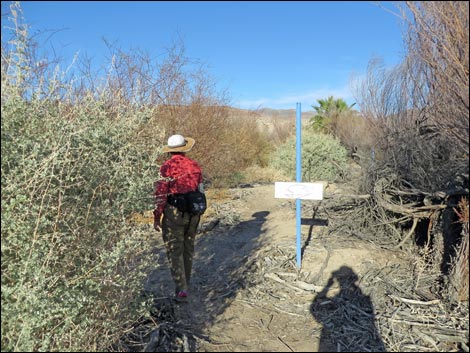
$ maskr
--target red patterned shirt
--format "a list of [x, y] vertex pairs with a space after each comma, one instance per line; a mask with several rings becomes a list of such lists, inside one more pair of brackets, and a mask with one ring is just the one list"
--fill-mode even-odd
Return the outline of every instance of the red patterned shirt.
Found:
[[167, 203], [167, 196], [170, 194], [176, 194], [185, 193], [196, 190], [199, 184], [202, 183], [202, 171], [198, 163], [182, 154], [174, 154], [160, 167], [160, 174], [163, 179], [156, 182], [155, 194], [155, 208], [154, 213], [155, 219], [159, 219]]

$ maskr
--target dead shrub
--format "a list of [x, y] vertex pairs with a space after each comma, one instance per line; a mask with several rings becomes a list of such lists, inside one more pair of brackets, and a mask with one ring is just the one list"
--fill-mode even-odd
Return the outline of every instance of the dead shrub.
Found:
[[369, 128], [368, 121], [356, 111], [351, 110], [340, 113], [337, 119], [337, 121], [334, 135], [341, 140], [341, 141], [353, 155], [363, 158], [367, 157], [374, 144], [374, 139], [373, 130]]
[[407, 38], [408, 56], [415, 63], [414, 78], [420, 86], [416, 85], [417, 92], [424, 98], [422, 108], [426, 112], [421, 123], [427, 127], [438, 129], [440, 134], [445, 136], [463, 157], [468, 160], [469, 152], [469, 1], [461, 1], [437, 2], [431, 1], [407, 1], [406, 4], [412, 16], [408, 21], [408, 34]]
[[[407, 27], [405, 42], [408, 51], [402, 63], [391, 69], [385, 69], [381, 61], [377, 59], [371, 60], [366, 77], [359, 87], [357, 101], [374, 137], [373, 145], [375, 156], [365, 160], [363, 166], [366, 171], [364, 189], [372, 195], [372, 205], [376, 213], [389, 216], [377, 219], [391, 229], [391, 233], [399, 235], [416, 233], [410, 222], [407, 230], [403, 221], [413, 215], [415, 225], [417, 216], [420, 224], [429, 224], [427, 232], [436, 255], [433, 260], [442, 272], [438, 280], [444, 283], [448, 265], [448, 255], [452, 254], [455, 263], [468, 260], [468, 253], [465, 260], [460, 260], [461, 254], [452, 253], [451, 248], [460, 243], [463, 234], [459, 234], [448, 211], [459, 197], [468, 195], [469, 119], [469, 68], [468, 64], [469, 36], [468, 2], [406, 2], [407, 8], [403, 10], [403, 19]], [[378, 191], [377, 185], [384, 182], [391, 186]], [[433, 218], [438, 209], [441, 217]], [[396, 226], [390, 226], [394, 216]]]
[[255, 120], [243, 117], [235, 117], [229, 116], [229, 108], [225, 106], [210, 106], [198, 104], [192, 104], [188, 106], [180, 106], [178, 110], [174, 107], [164, 107], [160, 109], [158, 121], [164, 126], [167, 136], [177, 133], [190, 136], [196, 139], [196, 146], [190, 153], [202, 166], [206, 179], [213, 183], [217, 181], [223, 183], [223, 179], [243, 170], [250, 165], [266, 165], [268, 152], [271, 145], [266, 134], [260, 131]]
[[461, 198], [458, 205], [457, 209], [453, 209], [459, 217], [459, 221], [462, 225], [461, 242], [458, 246], [456, 258], [455, 256], [450, 273], [450, 296], [459, 301], [469, 301], [469, 203], [468, 198]]

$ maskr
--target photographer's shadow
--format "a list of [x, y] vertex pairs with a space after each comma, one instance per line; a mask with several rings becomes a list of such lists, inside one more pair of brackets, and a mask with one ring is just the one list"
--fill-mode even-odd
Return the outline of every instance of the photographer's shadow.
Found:
[[[309, 310], [316, 320], [323, 325], [318, 350], [320, 352], [344, 351], [351, 352], [371, 351], [376, 352], [386, 352], [385, 348], [379, 333], [375, 325], [373, 305], [369, 296], [364, 294], [357, 284], [358, 277], [350, 267], [346, 266], [342, 266], [341, 268], [333, 272], [324, 289], [316, 295]], [[338, 286], [333, 286], [336, 281]]]

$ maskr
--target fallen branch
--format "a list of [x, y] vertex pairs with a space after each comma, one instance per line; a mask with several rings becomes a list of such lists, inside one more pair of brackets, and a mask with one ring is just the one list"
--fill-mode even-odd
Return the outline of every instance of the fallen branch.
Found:
[[392, 298], [400, 301], [404, 303], [420, 305], [432, 305], [439, 304], [441, 301], [437, 299], [429, 301], [422, 301], [410, 299], [403, 298], [393, 295], [388, 295]]
[[399, 248], [406, 242], [408, 238], [410, 238], [412, 234], [413, 234], [418, 223], [419, 218], [414, 218], [413, 220], [413, 224], [410, 230], [403, 238], [400, 242], [400, 243], [395, 246], [394, 249], [398, 249]]
[[303, 290], [299, 288], [291, 285], [284, 280], [278, 277], [276, 274], [272, 273], [267, 273], [263, 275], [265, 276], [264, 277], [275, 281], [282, 284], [291, 289], [298, 291], [302, 291]]
[[346, 199], [344, 198], [351, 199], [358, 199], [363, 200], [372, 198], [370, 194], [354, 195], [356, 194], [326, 194], [324, 197], [324, 199]]

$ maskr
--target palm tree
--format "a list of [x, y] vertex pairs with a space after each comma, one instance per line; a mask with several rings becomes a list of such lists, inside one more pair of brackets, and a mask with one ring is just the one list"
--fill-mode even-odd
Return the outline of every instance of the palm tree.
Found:
[[344, 112], [349, 112], [355, 104], [348, 105], [342, 98], [334, 99], [334, 96], [329, 96], [328, 99], [317, 99], [319, 106], [312, 106], [316, 112], [316, 115], [310, 119], [313, 128], [320, 131], [334, 133], [336, 130], [337, 121], [340, 114]]

